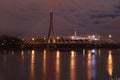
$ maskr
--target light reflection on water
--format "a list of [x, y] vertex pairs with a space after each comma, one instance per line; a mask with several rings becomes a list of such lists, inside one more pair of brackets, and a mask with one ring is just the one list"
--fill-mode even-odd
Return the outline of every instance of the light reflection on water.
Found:
[[57, 50], [56, 55], [56, 80], [60, 80], [60, 52], [61, 51]]
[[87, 59], [87, 72], [88, 80], [91, 80], [91, 72], [92, 74], [91, 69], [92, 71], [91, 66], [91, 53], [89, 51]]
[[99, 48], [98, 53], [100, 56], [101, 54], [101, 50]]
[[112, 77], [113, 67], [112, 55], [112, 51], [108, 51], [108, 55], [109, 53], [108, 58], [108, 62], [107, 60], [108, 65], [107, 66], [108, 72], [110, 76], [111, 77]]
[[32, 50], [31, 53], [31, 73], [30, 71], [31, 77], [30, 75], [31, 78], [29, 79], [34, 80], [35, 68], [34, 70], [35, 66], [35, 50]]
[[85, 56], [85, 49], [83, 49], [83, 56]]
[[70, 80], [75, 80], [75, 51], [72, 50], [71, 52], [70, 61]]
[[12, 51], [11, 54], [14, 55], [14, 51]]
[[94, 80], [96, 76], [96, 55], [91, 53], [91, 51], [88, 51], [87, 64], [87, 68], [88, 80]]
[[46, 59], [47, 57], [46, 56], [47, 54], [45, 49], [43, 52], [43, 76], [44, 80], [46, 79], [46, 63], [47, 65]]
[[[4, 55], [1, 55], [2, 52], [0, 52], [0, 62], [1, 60], [0, 67], [0, 77], [1, 75], [1, 74], [6, 77], [8, 77], [9, 78], [4, 80], [14, 80], [14, 77], [16, 77], [17, 80], [25, 80], [24, 77], [26, 77], [26, 80], [62, 80], [98, 80], [96, 79], [102, 80], [109, 79], [107, 78], [114, 76], [112, 75], [120, 73], [120, 70], [118, 69], [120, 66], [120, 65], [117, 64], [120, 64], [119, 59], [120, 55], [118, 50], [111, 50], [95, 49], [96, 52], [94, 53], [91, 52], [92, 48], [91, 50], [86, 49], [82, 49], [79, 51], [71, 50], [73, 51], [68, 50], [70, 51], [53, 50], [51, 51], [46, 49], [41, 51], [33, 50], [29, 50], [23, 51], [25, 50], [17, 51], [12, 50], [10, 51], [3, 51]], [[20, 79], [18, 78], [21, 77]], [[12, 76], [14, 75], [16, 76]], [[12, 71], [12, 74], [11, 73]], [[11, 76], [8, 76], [9, 75]]]
[[96, 56], [94, 55], [92, 55], [92, 78], [95, 79], [96, 75]]
[[22, 63], [24, 63], [24, 51], [23, 50], [21, 51]]

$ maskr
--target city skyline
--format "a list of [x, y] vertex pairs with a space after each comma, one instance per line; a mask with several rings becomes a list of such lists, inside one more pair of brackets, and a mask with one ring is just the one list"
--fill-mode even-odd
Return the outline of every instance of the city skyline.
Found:
[[109, 34], [113, 35], [113, 38], [118, 39], [120, 39], [119, 37], [120, 33], [119, 31], [120, 25], [120, 9], [119, 0], [112, 0], [106, 1], [100, 0], [102, 1], [94, 0], [91, 1], [87, 0], [70, 0], [72, 1], [67, 0], [65, 1], [57, 0], [52, 3], [48, 0], [40, 0], [30, 1], [26, 0], [22, 1], [18, 0], [13, 0], [9, 1], [8, 0], [4, 1], [1, 1], [0, 6], [1, 6], [0, 13], [0, 32], [1, 36], [3, 34], [15, 36], [22, 38], [27, 38], [36, 37], [47, 36], [49, 27], [49, 11], [52, 7], [54, 11], [54, 24], [55, 34], [61, 36], [66, 36], [74, 34], [74, 29], [76, 28], [77, 30], [77, 34], [96, 34], [104, 36], [104, 37], [108, 37]]

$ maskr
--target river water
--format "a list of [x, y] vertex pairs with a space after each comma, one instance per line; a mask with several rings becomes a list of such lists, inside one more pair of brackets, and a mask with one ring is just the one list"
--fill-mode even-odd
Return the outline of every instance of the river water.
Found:
[[120, 76], [120, 50], [118, 49], [83, 49], [73, 50], [75, 49], [70, 50], [68, 49], [60, 50], [54, 49], [56, 50], [45, 49], [43, 50], [4, 50], [0, 51], [0, 80], [109, 80], [115, 77], [116, 77]]

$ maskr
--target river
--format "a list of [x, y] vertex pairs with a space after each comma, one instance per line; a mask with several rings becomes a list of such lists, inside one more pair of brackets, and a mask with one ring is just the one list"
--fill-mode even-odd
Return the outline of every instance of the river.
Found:
[[53, 50], [47, 49], [43, 49], [45, 50], [1, 50], [0, 53], [0, 80], [109, 80], [115, 77], [119, 77], [120, 75], [120, 49], [77, 49], [79, 50], [69, 49], [59, 50], [55, 49]]

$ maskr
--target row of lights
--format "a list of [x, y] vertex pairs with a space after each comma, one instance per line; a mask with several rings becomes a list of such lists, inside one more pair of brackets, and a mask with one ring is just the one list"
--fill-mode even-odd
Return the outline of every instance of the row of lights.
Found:
[[[108, 35], [108, 36], [111, 40], [112, 36], [112, 35]], [[61, 37], [56, 37], [57, 40], [61, 39], [59, 38]], [[36, 38], [32, 38], [32, 41], [36, 40], [34, 39]], [[95, 38], [95, 35], [93, 35], [92, 38]], [[46, 40], [46, 37], [44, 37], [44, 40]], [[91, 36], [88, 36], [89, 39]], [[23, 39], [22, 39], [23, 41], [25, 40]]]
[[[33, 41], [36, 39], [34, 38], [30, 39]], [[46, 40], [46, 37], [42, 38], [45, 40]], [[60, 39], [60, 37], [55, 37], [58, 39]], [[23, 41], [25, 40], [23, 39], [22, 39]]]

